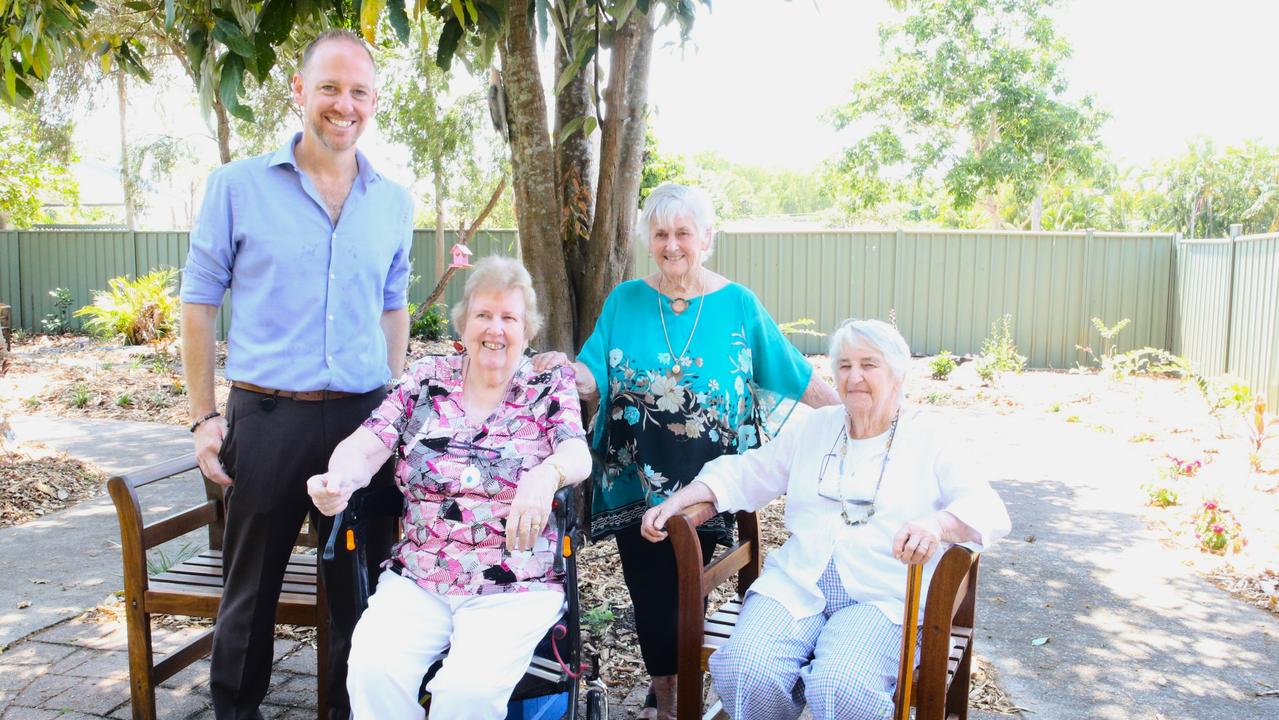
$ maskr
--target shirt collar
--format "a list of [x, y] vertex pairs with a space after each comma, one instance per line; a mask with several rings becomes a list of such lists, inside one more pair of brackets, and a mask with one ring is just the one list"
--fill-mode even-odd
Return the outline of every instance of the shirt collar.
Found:
[[[295, 153], [295, 147], [302, 137], [302, 132], [297, 132], [285, 143], [271, 155], [268, 164], [270, 166], [288, 165], [296, 170], [300, 170], [297, 163]], [[357, 168], [357, 176], [366, 186], [382, 179], [381, 174], [376, 171], [363, 153], [357, 148], [356, 152]]]

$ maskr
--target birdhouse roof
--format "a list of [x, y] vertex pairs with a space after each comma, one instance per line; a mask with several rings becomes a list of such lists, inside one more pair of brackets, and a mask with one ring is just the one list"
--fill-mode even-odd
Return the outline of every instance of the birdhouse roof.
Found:
[[471, 250], [467, 246], [460, 244], [455, 244], [452, 248], [453, 253], [461, 253], [469, 256], [473, 254]]

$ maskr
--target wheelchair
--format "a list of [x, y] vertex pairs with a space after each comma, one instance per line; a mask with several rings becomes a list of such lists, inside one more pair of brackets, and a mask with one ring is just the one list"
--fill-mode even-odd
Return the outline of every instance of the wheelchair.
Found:
[[[564, 576], [565, 601], [559, 618], [540, 642], [525, 673], [512, 692], [510, 700], [512, 708], [526, 700], [543, 699], [535, 711], [510, 712], [508, 719], [531, 720], [578, 719], [581, 685], [586, 685], [586, 720], [604, 720], [608, 717], [607, 690], [598, 677], [598, 662], [592, 662], [589, 673], [581, 658], [580, 610], [577, 580], [577, 552], [584, 542], [580, 510], [584, 505], [583, 492], [589, 481], [556, 491], [552, 505], [552, 517], [557, 535], [554, 570]], [[394, 485], [367, 492], [356, 492], [347, 507], [335, 520], [323, 551], [325, 561], [332, 561], [339, 545], [350, 553], [356, 565], [357, 586], [355, 590], [361, 607], [367, 607], [370, 591], [368, 584], [370, 558], [364, 552], [365, 527], [373, 518], [402, 517], [404, 496]], [[430, 695], [426, 687], [442, 665], [441, 659], [428, 670], [419, 688], [419, 701], [425, 709], [429, 708]], [[561, 710], [555, 700], [566, 695], [567, 707]]]

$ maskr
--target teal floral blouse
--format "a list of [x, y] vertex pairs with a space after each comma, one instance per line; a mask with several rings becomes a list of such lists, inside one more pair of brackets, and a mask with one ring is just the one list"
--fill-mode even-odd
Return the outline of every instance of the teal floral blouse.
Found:
[[[776, 324], [751, 290], [735, 283], [693, 300], [680, 315], [673, 314], [669, 300], [641, 279], [620, 284], [608, 297], [595, 327], [577, 358], [591, 370], [602, 396], [591, 442], [604, 457], [605, 475], [593, 490], [591, 534], [595, 540], [636, 525], [646, 510], [692, 480], [706, 462], [725, 454], [737, 454], [762, 443], [784, 420], [809, 383], [813, 367], [782, 334]], [[720, 538], [726, 533], [725, 518], [720, 517], [702, 527]], [[665, 335], [659, 315], [659, 303], [665, 319]]]

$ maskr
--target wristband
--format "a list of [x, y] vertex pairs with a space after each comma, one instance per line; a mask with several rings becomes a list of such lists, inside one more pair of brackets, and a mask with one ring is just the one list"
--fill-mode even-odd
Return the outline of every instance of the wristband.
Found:
[[221, 416], [221, 413], [215, 410], [202, 416], [193, 423], [189, 428], [190, 433], [194, 433], [200, 425], [213, 418]]

